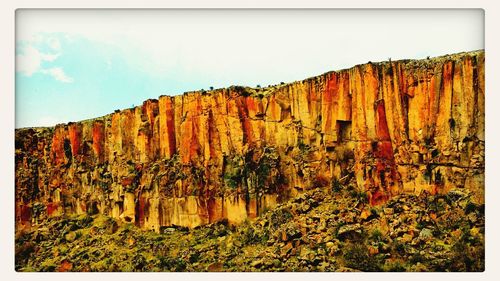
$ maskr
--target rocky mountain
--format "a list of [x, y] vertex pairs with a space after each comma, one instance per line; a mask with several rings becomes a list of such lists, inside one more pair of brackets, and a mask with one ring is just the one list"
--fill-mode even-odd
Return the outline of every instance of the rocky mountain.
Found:
[[15, 131], [16, 229], [42, 224], [55, 218], [77, 215], [103, 215], [156, 232], [168, 226], [193, 227], [223, 221], [235, 225], [256, 217], [312, 189], [351, 184], [359, 192], [364, 192], [369, 206], [381, 206], [396, 196], [416, 196], [422, 193], [441, 194], [457, 189], [466, 191], [474, 204], [484, 204], [484, 98], [484, 51], [474, 51], [421, 60], [406, 60], [364, 64], [291, 83], [254, 88], [235, 86], [224, 89], [191, 92], [175, 96], [162, 96], [157, 100], [147, 100], [140, 106], [115, 112], [102, 117], [45, 128], [22, 128]]

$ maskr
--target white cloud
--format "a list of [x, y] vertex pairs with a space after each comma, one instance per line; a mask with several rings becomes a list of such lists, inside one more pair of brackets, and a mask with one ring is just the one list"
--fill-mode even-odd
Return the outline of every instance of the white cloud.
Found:
[[[35, 73], [40, 73], [52, 76], [55, 80], [65, 83], [71, 83], [75, 80], [68, 76], [61, 67], [42, 68], [42, 62], [51, 62], [57, 59], [60, 54], [53, 54], [43, 53], [34, 47], [29, 45], [22, 49], [22, 53], [16, 56], [16, 72], [19, 72], [27, 76], [31, 76]], [[50, 41], [49, 39], [48, 44], [52, 44], [51, 49], [61, 48], [60, 47], [59, 41]]]
[[67, 75], [63, 70], [61, 67], [52, 67], [54, 68], [44, 69], [40, 70], [41, 73], [49, 75], [55, 78], [55, 79], [64, 83], [71, 83], [75, 80]]
[[41, 66], [42, 66], [42, 62], [47, 61], [53, 61], [59, 57], [59, 54], [46, 54], [42, 53], [32, 46], [26, 46], [21, 54], [16, 56], [16, 71], [21, 73], [27, 76], [30, 76], [39, 71]]
[[16, 56], [16, 71], [22, 73], [27, 76], [30, 76], [35, 73], [39, 70], [43, 61], [48, 61], [50, 62], [55, 60], [60, 54], [48, 54], [42, 53], [32, 46], [28, 46], [24, 48], [22, 53]]
[[47, 61], [51, 62], [58, 58], [59, 56], [59, 54], [48, 54], [40, 53], [40, 57], [42, 61]]
[[[74, 10], [22, 10], [17, 13], [18, 32], [17, 41], [33, 41], [40, 34], [56, 33], [68, 36], [65, 40], [81, 36], [91, 41], [107, 44], [119, 50], [129, 65], [138, 71], [144, 71], [156, 78], [183, 77], [187, 82], [198, 81], [202, 78], [213, 82], [213, 86], [227, 86], [226, 83], [251, 85], [293, 81], [320, 74], [327, 71], [350, 67], [356, 64], [388, 59], [421, 58], [483, 48], [484, 20], [482, 12], [477, 10], [435, 10], [431, 11], [409, 10], [381, 10], [377, 11], [361, 10], [259, 11], [226, 11], [222, 10], [200, 11], [150, 10], [146, 11], [130, 10], [106, 10], [96, 11]], [[58, 44], [55, 40], [52, 45], [57, 48]]]
[[59, 40], [56, 38], [51, 38], [47, 39], [47, 45], [51, 48], [56, 51], [59, 51], [61, 49], [61, 45]]

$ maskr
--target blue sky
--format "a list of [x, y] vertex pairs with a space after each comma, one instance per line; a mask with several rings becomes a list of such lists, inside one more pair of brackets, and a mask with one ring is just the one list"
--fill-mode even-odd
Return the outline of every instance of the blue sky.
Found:
[[[121, 50], [97, 41], [93, 41], [81, 36], [69, 39], [63, 34], [42, 34], [44, 41], [29, 46], [36, 48], [41, 54], [42, 59], [38, 70], [30, 74], [30, 69], [16, 73], [16, 107], [17, 111], [16, 118], [20, 126], [53, 125], [59, 122], [65, 122], [101, 116], [111, 112], [115, 109], [121, 109], [139, 104], [148, 98], [155, 97], [169, 89], [173, 93], [177, 93], [189, 86], [173, 79], [161, 79], [152, 77], [146, 72], [137, 70], [129, 61]], [[49, 40], [61, 46], [59, 50], [52, 49], [47, 42]], [[58, 56], [52, 60], [44, 60], [42, 56]], [[201, 87], [200, 83], [194, 87]]]
[[388, 59], [421, 58], [483, 48], [483, 15], [481, 10], [391, 11], [371, 10], [283, 11], [253, 11], [119, 10], [19, 10], [16, 17], [16, 127], [47, 126], [96, 117], [136, 105], [149, 98], [156, 98], [163, 94], [173, 95], [203, 88], [237, 85], [255, 86], [290, 82], [363, 63]]

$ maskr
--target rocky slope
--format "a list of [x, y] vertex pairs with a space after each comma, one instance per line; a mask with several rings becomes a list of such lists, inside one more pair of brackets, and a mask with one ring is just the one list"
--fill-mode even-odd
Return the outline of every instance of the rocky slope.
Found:
[[159, 232], [161, 227], [172, 225], [194, 227], [227, 219], [230, 224], [238, 224], [315, 187], [354, 182], [357, 190], [365, 192], [371, 206], [380, 205], [398, 194], [443, 193], [455, 188], [470, 192], [472, 200], [478, 204], [484, 203], [484, 51], [476, 51], [423, 60], [410, 60], [370, 63], [292, 83], [260, 88], [236, 87], [187, 93], [177, 96], [162, 96], [157, 100], [147, 100], [142, 106], [115, 112], [104, 117], [45, 128], [16, 129], [16, 221], [18, 229], [63, 215], [101, 214]]
[[86, 214], [67, 218], [49, 218], [38, 227], [27, 232], [19, 231], [16, 237], [16, 271], [23, 271], [484, 271], [484, 204], [476, 204], [471, 199], [471, 195], [455, 188], [445, 195], [433, 195], [423, 192], [419, 195], [407, 194], [397, 195], [382, 205], [373, 207], [368, 202], [366, 194], [358, 192], [354, 186], [343, 186], [337, 183], [333, 188], [319, 188], [308, 191], [285, 203], [279, 205], [255, 220], [244, 222], [237, 226], [230, 226], [226, 220], [192, 229], [179, 227], [162, 227], [160, 233], [140, 230], [132, 224], [99, 215], [90, 216]]

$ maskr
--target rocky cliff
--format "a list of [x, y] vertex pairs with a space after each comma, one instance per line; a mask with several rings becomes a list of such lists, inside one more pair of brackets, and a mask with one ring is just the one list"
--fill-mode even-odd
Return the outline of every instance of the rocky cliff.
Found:
[[257, 216], [265, 210], [311, 188], [355, 181], [359, 190], [365, 192], [371, 205], [378, 205], [398, 193], [445, 192], [453, 188], [464, 188], [474, 193], [476, 201], [484, 202], [484, 51], [475, 51], [422, 60], [407, 60], [365, 64], [296, 82], [260, 88], [239, 87], [186, 93], [178, 96], [162, 96], [157, 100], [146, 100], [142, 106], [115, 112], [99, 118], [45, 128], [16, 129], [16, 222], [26, 224], [63, 214], [100, 213], [131, 222], [145, 229], [159, 230], [161, 226], [177, 225], [193, 227], [226, 218], [232, 224]]

